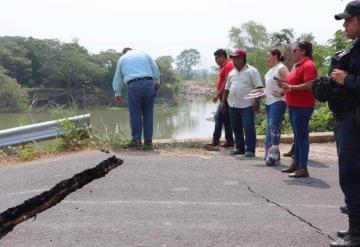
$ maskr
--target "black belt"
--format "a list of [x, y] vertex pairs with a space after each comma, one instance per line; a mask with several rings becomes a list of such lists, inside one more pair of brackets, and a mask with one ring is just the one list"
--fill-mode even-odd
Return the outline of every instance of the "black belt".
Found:
[[150, 80], [154, 80], [153, 79], [152, 77], [143, 77], [139, 78], [135, 78], [128, 81], [127, 84], [129, 84], [136, 81]]

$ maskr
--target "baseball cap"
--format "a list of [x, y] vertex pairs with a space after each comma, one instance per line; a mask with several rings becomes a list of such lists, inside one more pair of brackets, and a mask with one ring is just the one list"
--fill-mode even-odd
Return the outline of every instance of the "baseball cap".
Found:
[[237, 57], [246, 57], [246, 55], [247, 55], [245, 50], [240, 49], [236, 49], [230, 56], [230, 58]]
[[337, 14], [334, 16], [336, 20], [346, 19], [351, 17], [354, 16], [359, 15], [360, 17], [360, 1], [358, 0], [354, 0], [356, 1], [352, 1], [347, 4], [345, 9], [344, 12]]

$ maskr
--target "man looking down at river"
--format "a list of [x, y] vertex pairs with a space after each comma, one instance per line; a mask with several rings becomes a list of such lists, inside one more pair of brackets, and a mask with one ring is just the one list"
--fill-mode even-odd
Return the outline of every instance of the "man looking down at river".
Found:
[[130, 123], [132, 139], [130, 143], [130, 147], [140, 147], [141, 145], [142, 129], [144, 129], [144, 143], [145, 147], [152, 148], [153, 126], [153, 119], [154, 99], [160, 87], [160, 83], [159, 81], [160, 75], [158, 67], [153, 59], [148, 55], [143, 52], [134, 50], [130, 48], [123, 48], [123, 55], [118, 59], [115, 75], [112, 83], [115, 94], [115, 100], [118, 104], [122, 104], [124, 100], [121, 94], [122, 83], [126, 83], [128, 90], [128, 107], [130, 118]]
[[[230, 121], [229, 112], [229, 107], [226, 101], [223, 110], [220, 109], [222, 104], [220, 103], [216, 112], [214, 116], [215, 122], [215, 129], [214, 129], [212, 142], [207, 145], [210, 146], [215, 146], [219, 145], [222, 132], [222, 126], [224, 126], [225, 134], [225, 138], [226, 142], [224, 143], [223, 147], [233, 147], [234, 143], [233, 134]], [[221, 102], [223, 97], [225, 84], [229, 73], [234, 67], [233, 62], [229, 59], [227, 54], [224, 49], [218, 49], [214, 54], [215, 58], [215, 62], [219, 65], [220, 69], [217, 77], [217, 81], [215, 86], [216, 94], [213, 98], [213, 102], [215, 103], [219, 100]]]
[[[258, 70], [247, 63], [246, 58], [247, 55], [245, 51], [241, 49], [237, 49], [230, 57], [232, 60], [235, 68], [229, 73], [225, 87], [225, 92], [221, 104], [224, 111], [226, 102], [228, 103], [230, 119], [235, 138], [235, 147], [231, 154], [234, 155], [240, 155], [245, 154], [245, 157], [255, 157], [256, 138], [256, 134], [254, 118], [254, 111], [259, 111], [259, 100], [249, 99], [243, 98], [250, 93], [253, 89], [262, 88], [263, 84]], [[244, 140], [244, 131], [245, 133], [245, 143]]]

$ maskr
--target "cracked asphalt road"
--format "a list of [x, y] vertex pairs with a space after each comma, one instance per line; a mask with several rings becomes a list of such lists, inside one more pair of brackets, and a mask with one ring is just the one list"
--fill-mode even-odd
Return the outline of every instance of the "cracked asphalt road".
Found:
[[[11, 232], [0, 240], [0, 246], [194, 246], [326, 246], [332, 239], [336, 239], [335, 231], [346, 227], [346, 217], [339, 212], [339, 206], [343, 204], [343, 197], [338, 184], [338, 172], [335, 144], [312, 144], [309, 165], [310, 178], [292, 179], [279, 171], [283, 166], [271, 168], [263, 165], [261, 147], [257, 151], [257, 158], [235, 157], [228, 155], [229, 149], [217, 152], [197, 151], [122, 152], [115, 155], [125, 161], [123, 165], [109, 173], [106, 177], [96, 180], [65, 198], [62, 202], [31, 219], [19, 225]], [[0, 210], [3, 211], [51, 187], [58, 182], [95, 165], [111, 155], [93, 151], [88, 151], [83, 153], [73, 154], [10, 166], [0, 166]], [[288, 165], [290, 158], [283, 158], [282, 163]], [[281, 145], [285, 152], [290, 146]]]

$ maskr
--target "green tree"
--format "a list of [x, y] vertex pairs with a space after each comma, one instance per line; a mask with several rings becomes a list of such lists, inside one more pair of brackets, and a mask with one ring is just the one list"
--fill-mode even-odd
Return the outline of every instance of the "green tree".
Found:
[[335, 52], [343, 50], [347, 50], [350, 48], [352, 41], [346, 37], [344, 32], [340, 30], [337, 30], [334, 34], [333, 38], [328, 40], [328, 44], [326, 45], [315, 45], [313, 54], [314, 60], [317, 66], [319, 75], [324, 75], [328, 74], [330, 65], [331, 57]]
[[283, 29], [279, 31], [281, 32], [275, 32], [270, 35], [271, 42], [272, 46], [276, 47], [289, 46], [293, 42], [294, 38], [294, 30], [292, 29]]
[[30, 82], [31, 78], [31, 62], [27, 55], [27, 49], [23, 45], [25, 38], [19, 37], [0, 37], [0, 64], [8, 71], [9, 75], [17, 80], [20, 84], [25, 85]]
[[242, 23], [241, 28], [233, 27], [230, 29], [229, 34], [230, 41], [234, 47], [250, 49], [254, 49], [267, 47], [269, 42], [269, 36], [265, 27], [265, 26], [262, 25], [253, 21], [248, 21], [250, 22]]
[[191, 79], [192, 75], [193, 75], [192, 71], [193, 67], [194, 67], [199, 64], [201, 56], [199, 52], [195, 49], [184, 49], [176, 58], [176, 63], [177, 69], [181, 76], [185, 78], [186, 79]]
[[331, 52], [328, 45], [314, 45], [313, 50], [313, 58], [315, 63], [317, 67], [318, 75], [321, 76], [328, 74], [329, 66], [329, 57], [331, 56]]
[[169, 100], [174, 100], [177, 93], [179, 89], [179, 79], [174, 69], [173, 68], [174, 59], [170, 56], [161, 56], [155, 60], [158, 66], [160, 72], [160, 76], [161, 88], [159, 92], [159, 97], [165, 98]]
[[308, 41], [314, 43], [315, 43], [315, 36], [311, 33], [304, 33], [300, 35], [299, 40], [303, 40]]
[[334, 34], [332, 39], [329, 39], [328, 42], [332, 51], [334, 52], [342, 50], [348, 50], [350, 47], [352, 43], [351, 39], [347, 38], [345, 34], [342, 30], [337, 30]]
[[3, 111], [16, 111], [25, 109], [29, 102], [29, 97], [26, 91], [18, 84], [16, 80], [8, 76], [8, 72], [2, 67], [0, 65], [0, 109]]
[[245, 39], [243, 35], [243, 30], [239, 29], [241, 28], [235, 27], [233, 25], [229, 31], [229, 32], [228, 36], [233, 47], [246, 47], [245, 43], [246, 45]]
[[102, 81], [101, 78], [98, 82], [97, 88], [103, 89], [103, 93], [108, 94], [113, 94], [112, 83], [116, 68], [118, 59], [121, 57], [122, 53], [120, 53], [114, 50], [110, 49], [109, 50], [103, 51], [98, 54], [92, 55], [91, 60], [100, 66], [100, 67], [105, 69], [105, 73]]
[[255, 67], [259, 72], [262, 76], [262, 80], [265, 74], [269, 69], [269, 67], [266, 61], [266, 56], [267, 50], [265, 49], [254, 49], [247, 53], [247, 63]]
[[28, 51], [28, 56], [31, 61], [32, 73], [32, 79], [33, 83], [26, 85], [32, 87], [57, 87], [56, 82], [53, 78], [54, 73], [57, 73], [57, 61], [60, 55], [61, 44], [58, 40], [48, 39], [43, 40], [37, 39], [30, 37], [25, 44]]
[[156, 62], [159, 68], [160, 74], [160, 82], [162, 83], [175, 84], [179, 82], [179, 80], [173, 67], [174, 59], [170, 56], [162, 56], [158, 58], [157, 57]]

